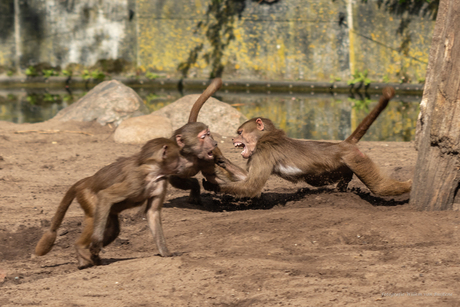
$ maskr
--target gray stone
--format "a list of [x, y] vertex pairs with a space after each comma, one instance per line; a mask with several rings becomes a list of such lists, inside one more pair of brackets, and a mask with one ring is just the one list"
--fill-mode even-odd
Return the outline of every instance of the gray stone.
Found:
[[83, 97], [77, 101], [59, 112], [53, 119], [61, 121], [91, 121], [95, 120], [102, 125], [111, 123], [117, 126], [124, 120], [130, 117], [137, 116], [148, 113], [147, 109], [139, 96], [135, 91], [116, 80], [102, 82], [91, 90]]
[[[207, 101], [200, 110], [198, 117], [198, 121], [207, 124], [212, 132], [222, 135], [233, 135], [239, 126], [247, 120], [247, 118], [237, 110], [228, 104], [211, 97]], [[170, 119], [172, 123], [173, 130], [175, 130], [187, 123], [191, 108], [199, 96], [198, 94], [185, 96], [173, 103], [168, 105], [163, 108], [152, 113], [154, 115], [166, 117]]]
[[114, 135], [114, 140], [119, 143], [130, 144], [142, 144], [151, 139], [161, 137], [170, 138], [173, 132], [171, 120], [167, 118], [151, 114], [130, 118], [125, 120], [116, 128]]

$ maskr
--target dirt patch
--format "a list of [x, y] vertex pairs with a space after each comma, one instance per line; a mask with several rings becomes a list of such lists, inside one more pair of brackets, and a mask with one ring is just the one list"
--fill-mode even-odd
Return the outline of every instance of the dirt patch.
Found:
[[[303, 184], [293, 184], [274, 177], [270, 179], [260, 199], [236, 199], [230, 196], [202, 192], [203, 205], [199, 207], [186, 203], [187, 193], [170, 188], [163, 212], [163, 225], [168, 246], [175, 256], [166, 259], [159, 256], [142, 214], [135, 209], [122, 214], [122, 230], [119, 238], [102, 251], [103, 265], [78, 271], [73, 243], [81, 230], [82, 212], [77, 202], [71, 206], [59, 231], [56, 244], [47, 256], [32, 257], [34, 246], [49, 223], [59, 202], [68, 188], [76, 181], [92, 174], [118, 157], [134, 154], [141, 146], [116, 144], [112, 138], [113, 128], [91, 123], [46, 123], [17, 125], [0, 121], [0, 304], [6, 306], [43, 305], [56, 306], [267, 306], [281, 305], [302, 306], [396, 306], [459, 306], [457, 284], [460, 280], [459, 257], [459, 230], [460, 220], [458, 212], [419, 212], [408, 206], [408, 195], [381, 198], [371, 194], [361, 182], [354, 178], [347, 193], [340, 193], [331, 188], [316, 189]], [[411, 143], [361, 142], [360, 149], [371, 156], [384, 171], [399, 179], [412, 178], [417, 153]], [[242, 166], [245, 162], [239, 155], [239, 150], [232, 147], [230, 138], [216, 136], [225, 155]]]

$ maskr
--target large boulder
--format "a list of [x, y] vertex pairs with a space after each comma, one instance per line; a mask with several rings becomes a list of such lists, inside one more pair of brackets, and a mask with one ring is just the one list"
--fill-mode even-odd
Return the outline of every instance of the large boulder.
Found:
[[[247, 120], [245, 116], [237, 110], [228, 104], [211, 97], [207, 101], [200, 110], [198, 117], [198, 121], [207, 124], [212, 132], [222, 135], [233, 135], [239, 126]], [[200, 95], [197, 94], [185, 96], [175, 102], [168, 105], [150, 114], [160, 116], [169, 118], [171, 120], [173, 129], [175, 130], [187, 123], [190, 113], [191, 108]]]
[[102, 125], [111, 123], [117, 126], [124, 120], [130, 117], [137, 116], [148, 113], [148, 111], [139, 95], [135, 91], [116, 80], [102, 82], [91, 90], [84, 96], [76, 102], [58, 112], [54, 119], [61, 121], [91, 121], [95, 120]]
[[114, 140], [119, 143], [132, 144], [141, 144], [145, 143], [151, 139], [161, 137], [170, 138], [173, 133], [173, 130], [171, 120], [165, 117], [157, 116], [151, 114], [130, 118], [125, 120], [116, 128], [114, 135]]

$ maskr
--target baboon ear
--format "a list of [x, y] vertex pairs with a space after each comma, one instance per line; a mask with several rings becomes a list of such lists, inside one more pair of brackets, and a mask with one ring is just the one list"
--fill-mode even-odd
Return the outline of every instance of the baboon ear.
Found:
[[163, 146], [160, 150], [158, 154], [158, 158], [161, 158], [159, 159], [164, 160], [166, 158], [168, 150], [168, 145], [163, 145]]
[[174, 137], [176, 137], [176, 142], [180, 148], [182, 148], [186, 145], [182, 142], [182, 135], [180, 134], [178, 134]]
[[261, 131], [265, 130], [264, 129], [264, 124], [261, 118], [257, 118], [256, 120], [257, 128]]

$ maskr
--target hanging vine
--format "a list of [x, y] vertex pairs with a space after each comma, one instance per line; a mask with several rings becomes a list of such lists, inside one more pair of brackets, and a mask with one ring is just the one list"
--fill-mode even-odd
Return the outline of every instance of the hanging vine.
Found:
[[240, 18], [245, 6], [245, 0], [212, 0], [207, 9], [205, 19], [197, 23], [194, 33], [200, 33], [205, 36], [210, 48], [206, 48], [204, 43], [199, 44], [190, 50], [187, 60], [179, 64], [177, 68], [185, 79], [188, 75], [191, 67], [197, 62], [200, 57], [204, 59], [207, 64], [211, 66], [210, 78], [221, 77], [225, 66], [222, 62], [225, 50], [235, 38], [234, 33], [234, 23], [236, 17]]

